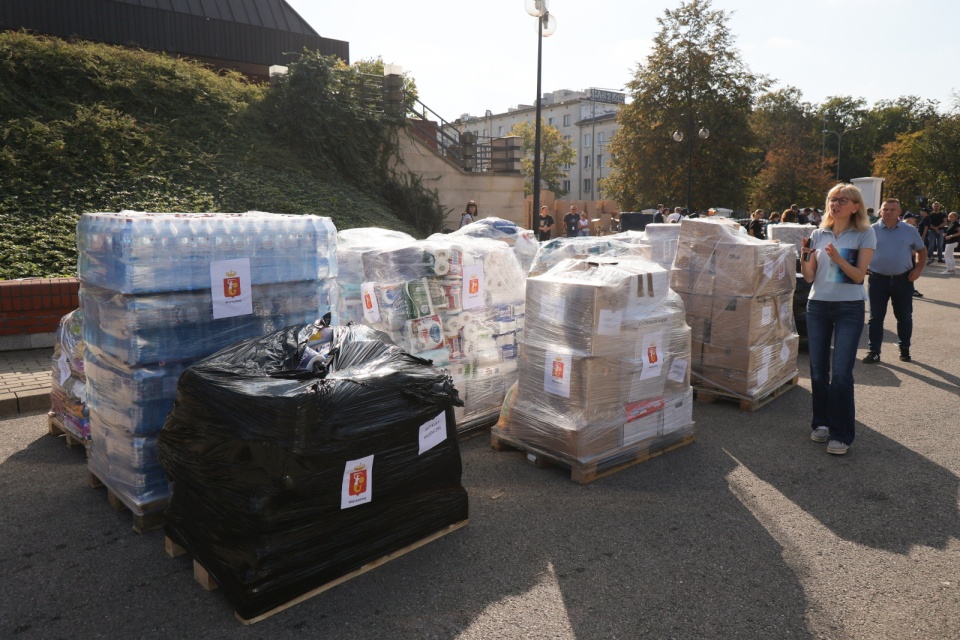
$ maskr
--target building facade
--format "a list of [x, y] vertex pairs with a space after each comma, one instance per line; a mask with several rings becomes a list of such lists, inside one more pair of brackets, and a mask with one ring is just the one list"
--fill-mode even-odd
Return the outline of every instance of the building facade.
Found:
[[[574, 163], [564, 166], [565, 174], [560, 185], [568, 193], [565, 197], [575, 200], [601, 200], [604, 196], [597, 186], [599, 181], [609, 170], [607, 145], [618, 128], [617, 114], [625, 102], [625, 93], [592, 88], [585, 91], [560, 90], [544, 94], [541, 100], [541, 118], [544, 123], [556, 127], [571, 144], [576, 154]], [[523, 122], [535, 124], [535, 105], [519, 105], [504, 113], [494, 114], [488, 110], [484, 116], [464, 115], [457, 121], [459, 132], [471, 131], [480, 139], [508, 136], [514, 125]]]

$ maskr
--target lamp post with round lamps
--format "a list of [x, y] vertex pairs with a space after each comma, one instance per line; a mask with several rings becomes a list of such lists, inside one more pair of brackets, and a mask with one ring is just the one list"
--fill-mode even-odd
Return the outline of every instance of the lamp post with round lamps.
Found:
[[541, 79], [542, 57], [542, 37], [548, 37], [556, 31], [556, 19], [549, 13], [547, 0], [525, 0], [525, 9], [529, 15], [537, 18], [538, 43], [537, 48], [537, 72], [535, 112], [535, 138], [534, 161], [534, 172], [532, 188], [533, 194], [533, 221], [539, 215], [540, 201], [541, 144]]
[[839, 182], [840, 176], [840, 159], [842, 140], [843, 136], [852, 131], [859, 130], [860, 126], [845, 129], [841, 134], [835, 131], [824, 129], [821, 134], [832, 134], [838, 137], [838, 142], [837, 165], [836, 170], [836, 178]]
[[[686, 202], [686, 208], [692, 213], [691, 201], [692, 181], [692, 157], [694, 137], [694, 131], [695, 119], [689, 119], [689, 125], [690, 135], [687, 136], [679, 129], [674, 132], [672, 138], [679, 143], [686, 137], [688, 141], [687, 149], [688, 153], [687, 162], [687, 179]], [[710, 131], [700, 122], [700, 129], [695, 133], [700, 139], [705, 140], [709, 137]]]

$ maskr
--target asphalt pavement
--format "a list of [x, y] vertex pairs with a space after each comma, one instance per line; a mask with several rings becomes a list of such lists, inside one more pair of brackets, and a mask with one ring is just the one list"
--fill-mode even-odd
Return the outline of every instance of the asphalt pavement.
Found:
[[931, 265], [918, 285], [926, 298], [916, 301], [913, 363], [898, 361], [891, 312], [881, 364], [856, 364], [857, 438], [847, 457], [832, 457], [809, 438], [809, 379], [806, 355], [800, 356], [800, 385], [754, 413], [741, 412], [734, 403], [694, 404], [697, 442], [583, 487], [558, 468], [539, 469], [524, 463], [520, 452], [493, 452], [485, 435], [463, 441], [464, 483], [470, 495], [470, 525], [258, 624], [241, 626], [222, 593], [203, 591], [193, 580], [190, 559], [165, 556], [162, 531], [135, 534], [129, 514], [111, 511], [104, 490], [88, 487], [84, 453], [47, 434], [45, 414], [37, 412], [0, 418], [0, 637], [11, 638], [751, 638], [960, 638], [960, 515], [958, 511], [960, 352], [955, 341], [960, 313], [960, 280]]

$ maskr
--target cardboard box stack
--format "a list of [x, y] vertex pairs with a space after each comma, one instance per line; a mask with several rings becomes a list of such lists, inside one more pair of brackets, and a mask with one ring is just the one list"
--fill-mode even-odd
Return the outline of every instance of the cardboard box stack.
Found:
[[693, 386], [718, 389], [744, 399], [754, 399], [777, 387], [797, 373], [797, 357], [798, 337], [793, 320], [792, 298], [796, 282], [794, 267], [796, 252], [793, 246], [754, 239], [741, 232], [737, 222], [722, 220], [682, 220], [674, 268], [671, 272], [671, 287], [683, 298], [687, 321], [692, 330]]
[[524, 329], [524, 285], [526, 278], [513, 249], [508, 243], [486, 238], [447, 234], [383, 250], [362, 252], [363, 273], [360, 285], [365, 323], [386, 333], [397, 345], [445, 370], [452, 376], [465, 405], [455, 409], [458, 428], [464, 430], [495, 420], [507, 389], [517, 380], [517, 341]]
[[84, 214], [77, 227], [82, 331], [91, 439], [89, 469], [138, 517], [164, 510], [171, 490], [156, 455], [157, 437], [174, 402], [177, 380], [188, 366], [234, 342], [298, 323], [311, 322], [330, 311], [336, 272], [336, 231], [330, 218], [249, 212], [245, 214], [198, 213], [184, 214], [124, 212]]
[[[805, 281], [800, 273], [800, 267], [798, 258], [797, 267], [796, 289], [793, 300], [793, 314], [796, 327], [800, 340], [800, 350], [806, 350], [807, 327], [806, 320], [806, 305], [811, 287], [811, 285]], [[767, 226], [768, 237], [772, 240], [777, 240], [785, 244], [789, 243], [795, 246], [799, 257], [802, 244], [802, 239], [810, 237], [817, 227], [813, 225], [804, 225], [793, 223], [779, 223], [779, 224]]]
[[573, 464], [610, 458], [627, 449], [639, 446], [666, 446], [692, 433], [692, 393], [690, 385], [690, 334], [679, 297], [668, 289], [668, 271], [644, 258], [629, 257], [564, 260], [544, 274], [527, 280], [527, 325], [520, 347], [518, 389], [505, 406], [495, 433]]

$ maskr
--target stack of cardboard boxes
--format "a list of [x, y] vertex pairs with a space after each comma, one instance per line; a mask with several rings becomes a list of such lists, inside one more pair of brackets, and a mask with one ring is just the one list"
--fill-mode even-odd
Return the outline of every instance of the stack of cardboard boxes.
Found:
[[798, 373], [796, 364], [798, 340], [793, 317], [792, 300], [795, 283], [796, 250], [793, 246], [758, 240], [743, 234], [736, 222], [723, 220], [682, 220], [678, 251], [671, 275], [671, 287], [683, 298], [687, 321], [692, 330], [692, 370], [694, 386], [721, 390], [743, 399], [755, 399], [778, 387]]
[[639, 446], [663, 447], [692, 433], [692, 391], [690, 385], [690, 335], [679, 297], [668, 289], [669, 271], [643, 258], [625, 256], [617, 258], [566, 259], [544, 274], [527, 280], [527, 326], [520, 346], [518, 391], [508, 402], [495, 433], [569, 463], [581, 463], [610, 457]]

